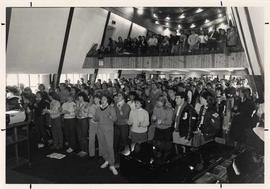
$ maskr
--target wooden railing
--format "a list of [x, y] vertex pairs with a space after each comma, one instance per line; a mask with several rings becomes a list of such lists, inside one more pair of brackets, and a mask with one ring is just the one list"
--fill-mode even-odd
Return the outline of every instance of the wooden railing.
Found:
[[104, 57], [103, 59], [99, 59], [96, 57], [86, 57], [83, 66], [83, 68], [87, 69], [92, 68], [131, 68], [129, 69], [136, 68], [195, 68], [232, 68], [241, 67], [248, 68], [248, 64], [246, 58], [245, 52], [236, 52], [229, 55], [221, 54], [211, 54], [197, 55], [175, 56], [160, 56], [138, 57]]

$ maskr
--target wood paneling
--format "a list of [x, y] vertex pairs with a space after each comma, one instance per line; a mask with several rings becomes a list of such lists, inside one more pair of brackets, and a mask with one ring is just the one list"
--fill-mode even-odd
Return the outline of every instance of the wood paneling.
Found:
[[248, 68], [246, 57], [244, 51], [239, 53], [233, 53], [229, 55], [221, 54], [194, 55], [182, 56], [163, 56], [141, 57], [105, 57], [103, 60], [104, 63], [103, 66], [99, 66], [98, 59], [94, 57], [87, 57], [84, 63], [83, 68], [220, 68], [241, 67]]

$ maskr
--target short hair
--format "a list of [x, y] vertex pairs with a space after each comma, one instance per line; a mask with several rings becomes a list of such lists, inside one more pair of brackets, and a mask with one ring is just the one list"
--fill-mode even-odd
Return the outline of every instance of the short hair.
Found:
[[81, 97], [79, 96], [83, 97], [84, 101], [89, 102], [89, 99], [87, 95], [83, 92], [79, 92], [77, 96], [77, 97]]
[[99, 94], [95, 94], [93, 97], [93, 99], [96, 98], [101, 99], [101, 96]]
[[186, 93], [182, 91], [183, 92], [178, 92], [174, 95], [176, 96], [180, 96], [182, 98], [186, 99]]
[[104, 97], [106, 98], [109, 105], [113, 102], [113, 100], [110, 96], [106, 94], [102, 94], [101, 97], [101, 98]]
[[135, 97], [135, 103], [137, 101], [138, 103], [139, 101], [143, 108], [145, 107], [145, 101], [141, 98], [137, 97], [136, 99]]
[[209, 108], [210, 107], [214, 106], [215, 102], [215, 99], [211, 92], [210, 92], [206, 90], [205, 91], [204, 90], [200, 96], [206, 100], [208, 104]]

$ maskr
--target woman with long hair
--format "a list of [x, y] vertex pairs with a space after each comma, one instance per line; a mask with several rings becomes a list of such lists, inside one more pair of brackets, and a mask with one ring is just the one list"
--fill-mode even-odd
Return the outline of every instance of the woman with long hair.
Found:
[[160, 96], [157, 101], [156, 105], [153, 111], [153, 114], [151, 119], [154, 126], [155, 126], [154, 139], [156, 141], [168, 142], [172, 141], [172, 133], [171, 126], [172, 124], [173, 110], [172, 108], [168, 106], [168, 103], [166, 98], [162, 96]]

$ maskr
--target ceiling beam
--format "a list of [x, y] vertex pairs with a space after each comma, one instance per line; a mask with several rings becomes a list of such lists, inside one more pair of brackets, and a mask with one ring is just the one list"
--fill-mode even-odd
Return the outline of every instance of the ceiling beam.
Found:
[[60, 81], [60, 77], [62, 72], [63, 65], [65, 57], [66, 50], [69, 36], [72, 20], [73, 19], [74, 7], [71, 7], [70, 9], [68, 18], [66, 28], [63, 44], [62, 48], [62, 52], [61, 53], [59, 65], [57, 75], [56, 85], [58, 85]]

